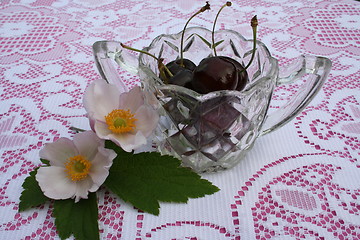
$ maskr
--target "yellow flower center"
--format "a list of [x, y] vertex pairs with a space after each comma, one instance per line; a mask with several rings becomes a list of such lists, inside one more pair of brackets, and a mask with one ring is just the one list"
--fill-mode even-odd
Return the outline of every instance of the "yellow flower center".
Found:
[[106, 122], [108, 126], [108, 129], [112, 131], [114, 133], [124, 133], [132, 131], [136, 126], [136, 124], [134, 123], [137, 119], [134, 118], [134, 114], [132, 114], [130, 110], [116, 109], [115, 109], [106, 116], [105, 117]]
[[69, 178], [73, 181], [79, 181], [85, 179], [89, 173], [91, 165], [91, 162], [81, 155], [76, 155], [78, 156], [70, 157], [68, 160], [65, 164], [65, 171], [68, 175], [68, 179]]

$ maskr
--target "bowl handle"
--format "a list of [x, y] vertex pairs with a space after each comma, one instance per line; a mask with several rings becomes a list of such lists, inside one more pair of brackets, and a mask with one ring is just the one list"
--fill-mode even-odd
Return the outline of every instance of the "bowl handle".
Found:
[[[129, 90], [125, 83], [121, 79], [116, 68], [118, 66], [122, 68], [135, 75], [139, 74], [138, 73], [138, 59], [136, 55], [131, 54], [129, 50], [123, 48], [120, 44], [120, 42], [114, 41], [98, 41], [93, 44], [93, 52], [95, 59], [96, 65], [100, 74], [103, 79], [109, 83], [115, 84], [121, 92], [125, 92]], [[114, 64], [116, 63], [119, 65]]]
[[300, 86], [298, 92], [291, 97], [288, 102], [273, 112], [267, 115], [261, 131], [259, 135], [264, 135], [281, 127], [290, 121], [307, 106], [320, 90], [330, 71], [332, 64], [328, 58], [317, 56], [301, 56], [288, 66], [280, 68], [279, 73], [279, 77], [277, 81], [277, 86], [284, 84], [289, 84], [295, 82], [301, 84], [302, 81], [296, 81], [305, 78], [305, 82]]

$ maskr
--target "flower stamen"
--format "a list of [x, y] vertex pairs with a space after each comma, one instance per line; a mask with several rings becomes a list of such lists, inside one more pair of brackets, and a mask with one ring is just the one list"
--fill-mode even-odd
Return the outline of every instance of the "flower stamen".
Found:
[[134, 118], [134, 114], [132, 114], [130, 110], [116, 109], [115, 109], [106, 116], [105, 117], [106, 122], [108, 126], [108, 129], [112, 131], [114, 133], [123, 133], [130, 132], [136, 128], [136, 124], [134, 123], [137, 119]]
[[90, 171], [91, 163], [91, 162], [81, 155], [77, 155], [73, 157], [70, 157], [66, 163], [65, 164], [65, 171], [68, 175], [68, 179], [69, 178], [73, 181], [79, 181], [85, 179], [88, 175]]

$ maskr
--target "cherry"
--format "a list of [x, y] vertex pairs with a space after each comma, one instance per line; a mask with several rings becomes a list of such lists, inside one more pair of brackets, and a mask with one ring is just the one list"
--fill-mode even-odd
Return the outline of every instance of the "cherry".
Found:
[[184, 87], [187, 88], [192, 89], [193, 72], [187, 69], [184, 69], [180, 71], [168, 80], [168, 84], [171, 84]]
[[[194, 78], [191, 84], [194, 90], [202, 94], [205, 94], [213, 91], [224, 90], [236, 90], [241, 91], [245, 86], [248, 81], [248, 76], [246, 70], [247, 67], [242, 66], [238, 61], [229, 57], [223, 56], [217, 56], [216, 49], [216, 45], [214, 36], [215, 34], [215, 28], [216, 22], [221, 11], [227, 6], [232, 6], [231, 2], [226, 2], [220, 9], [217, 14], [214, 21], [212, 33], [212, 48], [214, 52], [214, 57], [209, 57], [202, 60], [199, 65], [195, 69], [193, 74]], [[255, 23], [252, 22], [252, 27]]]
[[183, 59], [183, 66], [181, 66], [181, 59], [177, 59], [177, 60], [169, 62], [166, 66], [171, 72], [173, 75], [177, 75], [176, 74], [184, 69], [189, 69], [187, 70], [193, 71], [196, 67], [196, 66], [191, 60], [187, 59]]
[[183, 59], [184, 66], [180, 66], [180, 59], [171, 62], [165, 65], [173, 75], [172, 77], [166, 74], [168, 80], [168, 84], [172, 84], [185, 87], [196, 91], [203, 94], [213, 91], [222, 90], [235, 90], [241, 91], [245, 86], [248, 81], [248, 75], [242, 64], [232, 58], [224, 56], [218, 57], [210, 57], [202, 60], [198, 67], [191, 61], [187, 59]]
[[[194, 71], [193, 76], [194, 77], [192, 83], [193, 89], [199, 93], [204, 94], [214, 91], [223, 90], [234, 90], [238, 88], [239, 77], [238, 70], [240, 63], [237, 64], [235, 60], [228, 57], [218, 56], [205, 58], [201, 61]], [[245, 80], [241, 79], [241, 83], [240, 86], [243, 87], [243, 83]]]
[[246, 85], [249, 80], [247, 72], [244, 66], [234, 59], [226, 56], [222, 56], [222, 58], [224, 58], [233, 63], [236, 68], [237, 76], [238, 77], [238, 81], [237, 85], [235, 89], [238, 91], [240, 91], [244, 89]]
[[217, 43], [215, 43], [214, 32], [215, 34], [215, 24], [221, 10], [227, 6], [231, 6], [231, 2], [228, 2], [222, 6], [215, 18], [212, 34], [212, 45], [210, 46], [214, 52], [214, 56], [203, 59], [197, 67], [191, 60], [183, 58], [183, 46], [184, 34], [187, 26], [191, 19], [202, 12], [211, 8], [207, 1], [205, 6], [204, 6], [192, 16], [186, 23], [181, 36], [180, 58], [171, 62], [166, 65], [162, 64], [164, 59], [155, 56], [147, 52], [132, 48], [123, 44], [120, 45], [127, 49], [132, 50], [146, 54], [154, 58], [158, 62], [159, 75], [165, 84], [172, 84], [182, 86], [194, 90], [201, 94], [205, 94], [210, 92], [222, 90], [235, 90], [242, 91], [249, 80], [246, 70], [254, 60], [256, 48], [256, 31], [258, 23], [256, 15], [251, 20], [251, 25], [253, 32], [254, 41], [253, 42], [253, 49], [251, 59], [245, 67], [234, 59], [224, 56], [217, 56], [216, 49]]
[[[180, 59], [174, 60], [169, 63], [164, 67], [169, 71], [164, 71], [160, 70], [160, 77], [165, 83], [169, 84], [173, 84], [186, 87], [191, 89], [192, 73], [196, 66], [192, 61], [183, 57], [184, 34], [188, 24], [195, 16], [205, 11], [210, 9], [210, 5], [207, 1], [206, 4], [188, 19], [188, 20], [185, 24], [181, 37], [180, 55]], [[159, 67], [162, 68], [162, 66]]]
[[160, 74], [160, 78], [165, 82], [167, 82], [167, 84], [172, 84], [189, 88], [190, 86], [190, 81], [191, 83], [193, 77], [192, 73], [196, 66], [191, 60], [185, 59], [182, 60], [183, 64], [183, 66], [181, 66], [181, 60], [177, 59], [166, 64], [167, 69], [171, 72], [172, 76], [170, 76], [168, 72], [165, 71], [164, 74]]

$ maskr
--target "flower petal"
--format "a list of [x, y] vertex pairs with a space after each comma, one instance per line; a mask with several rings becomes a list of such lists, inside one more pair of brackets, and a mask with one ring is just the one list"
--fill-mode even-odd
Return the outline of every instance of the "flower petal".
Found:
[[138, 130], [142, 132], [145, 137], [148, 137], [153, 131], [155, 129], [157, 125], [159, 120], [159, 116], [157, 112], [152, 108], [148, 106], [144, 105], [139, 108], [135, 114], [135, 118], [137, 119], [136, 124]]
[[41, 149], [39, 153], [40, 157], [40, 158], [45, 159], [50, 161], [50, 165], [55, 166], [64, 166], [64, 164], [67, 160], [69, 158], [79, 154], [77, 149], [73, 142], [70, 139], [66, 138], [59, 138], [59, 139], [52, 143], [46, 143], [43, 149]]
[[[126, 151], [131, 151], [147, 143], [146, 139], [153, 131], [157, 125], [159, 117], [156, 111], [149, 105], [144, 102], [144, 93], [140, 87], [136, 86], [128, 92], [125, 92], [120, 94], [116, 88], [110, 84], [103, 82], [96, 81], [88, 87], [85, 93], [84, 100], [84, 105], [93, 128], [98, 137], [102, 139], [111, 140], [121, 147]], [[136, 128], [133, 132], [123, 133], [113, 133], [108, 127], [104, 119], [106, 115], [116, 109], [129, 110], [135, 114], [136, 122]]]
[[118, 108], [120, 93], [114, 85], [106, 83], [104, 80], [96, 80], [87, 87], [84, 94], [83, 100], [83, 104], [86, 110], [90, 117], [99, 120], [104, 120], [104, 117], [108, 115], [111, 111]]
[[62, 167], [51, 166], [49, 167], [40, 167], [37, 172], [36, 176], [36, 180], [38, 181], [40, 187], [44, 193], [44, 195], [52, 199], [56, 199], [57, 200], [62, 199], [66, 199], [74, 197], [76, 192], [76, 186], [73, 181], [68, 178], [66, 173]]
[[121, 94], [119, 100], [119, 104], [118, 108], [121, 109], [128, 110], [128, 109], [133, 113], [135, 113], [139, 107], [143, 105], [144, 103], [144, 96], [142, 91], [140, 87], [138, 86], [134, 86], [129, 92], [125, 92]]
[[96, 191], [104, 182], [109, 174], [109, 170], [113, 162], [113, 160], [116, 156], [116, 153], [112, 150], [99, 147], [98, 149], [98, 153], [93, 160], [93, 164], [90, 171], [89, 175], [91, 178], [93, 182], [93, 184], [89, 191], [92, 192]]
[[148, 104], [154, 108], [155, 109], [159, 109], [160, 107], [160, 103], [159, 101], [154, 94], [154, 93], [147, 91], [145, 91], [143, 92], [146, 100]]
[[88, 197], [88, 193], [90, 188], [92, 187], [93, 183], [92, 179], [89, 177], [88, 177], [84, 179], [75, 183], [76, 187], [75, 194], [74, 193], [75, 199], [76, 204], [80, 199], [87, 199]]
[[130, 152], [134, 149], [147, 143], [146, 139], [143, 134], [139, 131], [137, 131], [134, 133], [124, 133], [118, 134], [111, 132], [108, 128], [107, 124], [99, 121], [96, 121], [95, 126], [95, 131], [99, 138], [112, 141], [125, 150], [125, 151]]
[[90, 131], [87, 131], [76, 134], [73, 138], [73, 141], [80, 154], [90, 161], [94, 158], [97, 153], [97, 150], [99, 146], [100, 146], [104, 147], [104, 141], [97, 137], [97, 136], [94, 132]]
[[112, 133], [110, 129], [109, 131], [108, 125], [105, 122], [101, 121], [95, 121], [94, 127], [96, 135], [101, 139], [103, 139], [108, 140], [109, 138], [108, 136]]
[[111, 134], [108, 136], [110, 140], [117, 144], [119, 146], [125, 151], [130, 152], [135, 149], [147, 143], [147, 139], [146, 138], [142, 133], [141, 131], [137, 131], [135, 134], [131, 133], [115, 134]]

